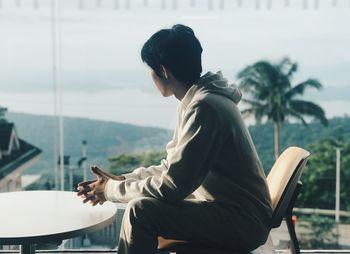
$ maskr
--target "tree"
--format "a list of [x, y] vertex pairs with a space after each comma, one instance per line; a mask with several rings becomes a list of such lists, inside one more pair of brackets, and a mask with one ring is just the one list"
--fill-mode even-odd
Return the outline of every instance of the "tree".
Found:
[[300, 247], [304, 249], [339, 249], [338, 241], [339, 239], [339, 235], [336, 228], [336, 223], [333, 218], [328, 217], [324, 216], [314, 215], [309, 216], [303, 216], [299, 219], [301, 220], [300, 226], [302, 229], [299, 234], [299, 239]]
[[5, 115], [7, 111], [7, 108], [3, 107], [0, 106], [0, 121], [5, 121]]
[[109, 158], [109, 161], [111, 165], [110, 168], [111, 173], [118, 175], [129, 172], [136, 168], [141, 166], [146, 167], [153, 165], [159, 165], [161, 160], [165, 158], [166, 156], [166, 152], [160, 151], [144, 151], [146, 152], [135, 154], [122, 154], [118, 156], [113, 158]]
[[307, 126], [307, 122], [305, 116], [311, 117], [319, 120], [326, 126], [327, 122], [323, 109], [315, 103], [309, 101], [301, 100], [300, 97], [307, 88], [311, 88], [322, 89], [321, 83], [315, 79], [309, 79], [294, 86], [290, 85], [294, 73], [298, 68], [297, 63], [292, 63], [289, 58], [284, 58], [281, 62], [274, 64], [267, 61], [261, 61], [257, 62], [252, 65], [245, 68], [238, 73], [239, 82], [239, 86], [246, 96], [242, 101], [249, 106], [242, 111], [243, 118], [253, 114], [258, 124], [265, 118], [272, 121], [274, 125], [274, 146], [275, 160], [279, 155], [279, 135], [281, 124], [288, 118], [294, 118], [300, 121]]
[[[333, 138], [327, 138], [311, 145], [307, 148], [312, 154], [308, 162], [304, 172], [301, 178], [303, 185], [302, 191], [298, 199], [297, 204], [298, 207], [316, 208], [325, 209], [335, 209], [335, 193], [336, 161], [336, 153], [335, 149], [338, 145]], [[350, 195], [350, 188], [349, 184], [350, 176], [350, 142], [348, 141], [342, 143], [340, 180], [340, 210], [350, 211], [350, 204], [348, 200]]]

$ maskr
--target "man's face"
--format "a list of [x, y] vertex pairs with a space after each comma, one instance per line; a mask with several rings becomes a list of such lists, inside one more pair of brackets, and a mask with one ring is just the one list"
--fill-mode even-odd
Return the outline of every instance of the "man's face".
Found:
[[161, 77], [158, 76], [152, 68], [151, 71], [151, 76], [155, 84], [162, 95], [162, 96], [167, 97], [171, 96], [174, 94], [173, 90], [173, 86], [170, 84], [169, 79]]

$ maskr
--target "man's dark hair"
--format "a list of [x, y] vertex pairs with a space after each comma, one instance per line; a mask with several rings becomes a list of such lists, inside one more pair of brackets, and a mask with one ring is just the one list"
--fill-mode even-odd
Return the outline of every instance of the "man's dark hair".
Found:
[[169, 29], [163, 29], [152, 35], [144, 45], [141, 51], [141, 55], [142, 61], [152, 68], [159, 77], [163, 77], [161, 68], [161, 64], [172, 73], [176, 79], [188, 85], [191, 85], [199, 79], [202, 71], [201, 59], [202, 47], [191, 28], [183, 25], [178, 24]]

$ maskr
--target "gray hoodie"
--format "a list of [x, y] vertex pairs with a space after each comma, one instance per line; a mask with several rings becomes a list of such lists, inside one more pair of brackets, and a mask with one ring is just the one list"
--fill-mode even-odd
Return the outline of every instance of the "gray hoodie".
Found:
[[178, 121], [173, 138], [166, 146], [167, 158], [163, 160], [160, 165], [136, 169], [131, 173], [125, 174], [126, 180], [122, 181], [108, 180], [105, 191], [106, 200], [126, 202], [139, 197], [153, 197], [168, 202], [179, 202], [189, 196], [202, 201], [215, 202], [227, 208], [239, 209], [254, 217], [267, 227], [268, 222], [272, 214], [271, 202], [264, 172], [248, 131], [241, 117], [237, 104], [242, 96], [239, 90], [235, 85], [229, 85], [220, 72], [215, 74], [208, 72], [195, 84], [189, 89], [180, 104], [178, 110]]

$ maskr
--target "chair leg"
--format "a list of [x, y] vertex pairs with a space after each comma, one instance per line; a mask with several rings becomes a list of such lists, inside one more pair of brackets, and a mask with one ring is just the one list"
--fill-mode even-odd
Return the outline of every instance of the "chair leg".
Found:
[[291, 239], [291, 244], [290, 249], [291, 247], [291, 253], [294, 254], [300, 254], [300, 250], [298, 241], [296, 235], [293, 223], [291, 217], [287, 219], [286, 220], [286, 221], [288, 229], [289, 234]]
[[302, 183], [299, 181], [294, 192], [291, 200], [286, 212], [285, 218], [287, 225], [288, 230], [291, 240], [291, 253], [294, 254], [300, 254], [300, 249], [298, 240], [296, 234], [294, 225], [292, 219], [292, 211], [298, 195], [299, 195], [300, 191], [301, 191]]

